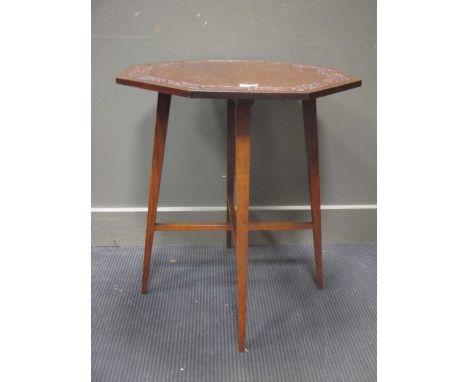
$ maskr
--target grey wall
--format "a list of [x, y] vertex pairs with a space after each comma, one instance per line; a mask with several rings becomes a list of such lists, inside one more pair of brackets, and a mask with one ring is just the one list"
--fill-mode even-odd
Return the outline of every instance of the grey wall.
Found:
[[[364, 87], [319, 99], [318, 106], [322, 186], [322, 204], [376, 204], [376, 5], [374, 0], [230, 1], [209, 0], [195, 1], [154, 1], [92, 0], [92, 207], [140, 207], [146, 205], [156, 101], [157, 94], [115, 84], [115, 77], [127, 64], [188, 59], [264, 59], [332, 66], [360, 76]], [[225, 204], [225, 103], [220, 100], [194, 100], [175, 97], [172, 102], [160, 199], [161, 206], [221, 206]], [[252, 122], [252, 160], [251, 205], [295, 205], [308, 203], [306, 167], [300, 104], [293, 101], [283, 102], [259, 101], [254, 104]]]

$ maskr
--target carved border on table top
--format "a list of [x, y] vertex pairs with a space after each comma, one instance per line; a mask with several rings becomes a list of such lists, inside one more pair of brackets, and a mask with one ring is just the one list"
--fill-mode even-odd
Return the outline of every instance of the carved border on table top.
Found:
[[[153, 64], [134, 65], [126, 72], [126, 76], [131, 79], [143, 81], [150, 81], [167, 87], [174, 88], [185, 89], [193, 91], [207, 91], [215, 89], [223, 91], [231, 91], [282, 92], [306, 92], [345, 82], [351, 81], [351, 78], [336, 70], [331, 68], [310, 65], [292, 64], [276, 61], [248, 60], [250, 61], [234, 60], [211, 60], [207, 61], [181, 61]], [[297, 86], [282, 87], [263, 85], [260, 87], [247, 88], [236, 85], [210, 85], [196, 84], [184, 81], [176, 81], [156, 76], [148, 73], [156, 66], [160, 67], [177, 65], [180, 64], [195, 63], [198, 62], [221, 62], [225, 63], [244, 62], [249, 62], [275, 64], [309, 70], [314, 69], [325, 78]]]

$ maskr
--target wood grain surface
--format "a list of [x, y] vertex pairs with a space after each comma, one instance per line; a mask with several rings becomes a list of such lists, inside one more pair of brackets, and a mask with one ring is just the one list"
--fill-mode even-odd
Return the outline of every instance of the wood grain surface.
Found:
[[310, 99], [361, 86], [361, 79], [332, 68], [272, 61], [240, 60], [201, 60], [199, 61], [181, 61], [149, 64], [131, 65], [118, 75], [116, 79], [117, 83], [175, 95], [197, 98], [218, 98]]

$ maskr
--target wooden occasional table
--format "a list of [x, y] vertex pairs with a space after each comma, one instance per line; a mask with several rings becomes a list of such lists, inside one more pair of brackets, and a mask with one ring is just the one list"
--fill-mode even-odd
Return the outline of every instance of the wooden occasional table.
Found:
[[[313, 229], [316, 278], [318, 288], [323, 289], [320, 196], [320, 183], [318, 157], [318, 143], [316, 98], [361, 86], [361, 79], [331, 68], [264, 61], [215, 60], [183, 61], [136, 65], [131, 65], [116, 77], [116, 83], [159, 92], [157, 107], [154, 144], [151, 170], [142, 284], [142, 293], [147, 294], [154, 231], [227, 231], [227, 247], [234, 243], [236, 257], [237, 279], [237, 301], [238, 351], [243, 352], [246, 348], [247, 274], [248, 270], [248, 231], [279, 230], [294, 230]], [[191, 223], [165, 224], [156, 223], [156, 217], [170, 105], [172, 95], [194, 98], [222, 98], [227, 100], [227, 222], [215, 224], [195, 224]], [[250, 133], [251, 108], [255, 99], [301, 100], [303, 113], [307, 158], [312, 221], [308, 222], [277, 221], [271, 222], [249, 222]]]

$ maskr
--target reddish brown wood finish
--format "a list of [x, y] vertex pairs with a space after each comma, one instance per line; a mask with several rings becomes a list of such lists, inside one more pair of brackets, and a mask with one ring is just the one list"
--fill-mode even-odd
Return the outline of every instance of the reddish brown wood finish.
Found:
[[302, 101], [304, 125], [306, 146], [308, 168], [309, 186], [311, 205], [311, 210], [313, 227], [314, 245], [315, 264], [316, 270], [316, 279], [318, 287], [322, 289], [324, 285], [323, 277], [322, 254], [321, 225], [320, 194], [320, 185], [318, 147], [317, 115], [316, 112], [316, 100]]
[[360, 86], [361, 80], [353, 76], [331, 68], [308, 65], [293, 64], [282, 62], [250, 60], [201, 60], [197, 61], [182, 61], [151, 64], [131, 65], [118, 75], [116, 80], [120, 84], [187, 97], [199, 98], [258, 99], [310, 99], [338, 92]]
[[248, 247], [249, 207], [250, 164], [250, 123], [251, 109], [253, 102], [252, 100], [239, 100], [236, 105], [235, 116], [235, 172], [236, 210], [235, 246], [237, 273], [237, 300], [238, 330], [238, 350], [243, 353], [246, 349], [246, 324], [247, 302], [248, 266]]
[[156, 223], [154, 227], [154, 231], [230, 231], [232, 226], [228, 223]]
[[[198, 223], [194, 222], [180, 223], [156, 223], [154, 226], [154, 231], [225, 231], [231, 234], [235, 229], [236, 224], [235, 219], [235, 213], [232, 213], [232, 222], [220, 223]], [[300, 230], [313, 229], [313, 222], [274, 221], [264, 221], [262, 222], [249, 222], [248, 227], [248, 231], [263, 231], [286, 230]], [[227, 209], [234, 212], [234, 207], [231, 200]]]
[[[262, 61], [209, 60], [205, 61], [185, 61], [153, 64], [131, 65], [118, 76], [116, 81], [121, 84], [160, 92], [158, 100], [150, 184], [142, 282], [142, 293], [147, 293], [154, 231], [227, 231], [227, 246], [235, 245], [237, 276], [237, 301], [238, 351], [246, 351], [246, 326], [248, 270], [248, 231], [279, 230], [313, 229], [316, 278], [319, 289], [323, 287], [321, 232], [320, 192], [316, 98], [360, 86], [362, 81], [355, 77], [331, 68]], [[227, 98], [227, 223], [156, 223], [156, 216], [171, 95], [205, 98]], [[249, 222], [250, 134], [250, 119], [253, 100], [258, 98], [273, 99], [302, 99], [309, 182], [312, 222]]]
[[229, 195], [227, 203], [228, 205], [227, 207], [230, 218], [231, 232], [231, 247], [233, 242], [234, 244], [235, 242], [235, 238], [236, 218], [236, 213], [233, 195]]
[[[235, 212], [233, 205], [234, 186], [235, 166], [235, 101], [230, 98], [227, 102], [227, 177], [227, 222], [232, 223]], [[232, 234], [229, 230], [226, 235], [226, 244], [228, 248], [232, 248]]]
[[294, 222], [286, 221], [282, 222], [249, 222], [249, 231], [262, 231], [285, 230], [298, 230], [313, 229], [313, 222]]
[[152, 248], [154, 235], [154, 226], [156, 221], [156, 217], [159, 193], [162, 169], [167, 129], [170, 107], [171, 95], [159, 93], [157, 107], [154, 142], [151, 174], [150, 178], [149, 193], [146, 234], [144, 254], [144, 260], [142, 280], [142, 293], [145, 294], [148, 292], [148, 281], [149, 277]]

